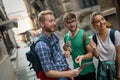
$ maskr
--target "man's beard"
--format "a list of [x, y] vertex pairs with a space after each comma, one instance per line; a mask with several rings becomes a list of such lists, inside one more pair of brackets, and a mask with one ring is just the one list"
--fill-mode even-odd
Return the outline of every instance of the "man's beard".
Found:
[[56, 31], [56, 27], [54, 26], [51, 28], [46, 27], [45, 30], [47, 32], [55, 32]]
[[77, 25], [74, 30], [70, 30], [71, 32], [75, 32], [77, 29]]

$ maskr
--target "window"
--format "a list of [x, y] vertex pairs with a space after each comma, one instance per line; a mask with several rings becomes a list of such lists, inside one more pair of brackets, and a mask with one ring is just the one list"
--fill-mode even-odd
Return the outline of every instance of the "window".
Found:
[[97, 5], [97, 1], [95, 0], [79, 0], [80, 2], [80, 6], [82, 9], [85, 8], [91, 7]]

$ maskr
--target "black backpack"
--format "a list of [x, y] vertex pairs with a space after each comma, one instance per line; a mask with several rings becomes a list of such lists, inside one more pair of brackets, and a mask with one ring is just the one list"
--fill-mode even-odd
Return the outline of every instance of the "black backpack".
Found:
[[[31, 44], [30, 49], [29, 51], [25, 53], [26, 55], [27, 60], [30, 62], [29, 66], [31, 71], [32, 68], [35, 72], [37, 76], [37, 74], [38, 74], [41, 69], [42, 71], [41, 63], [40, 62], [40, 58], [39, 60], [38, 56], [35, 51], [35, 46], [37, 42], [42, 41], [46, 43], [49, 47], [51, 52], [52, 53], [53, 51], [53, 46], [55, 45], [51, 45], [49, 40], [44, 36], [41, 35], [38, 40], [34, 43], [34, 42]], [[57, 40], [58, 41], [59, 41], [56, 35], [55, 36], [55, 37]], [[53, 58], [54, 61], [54, 58], [52, 56], [54, 55], [52, 54], [51, 55], [52, 59]]]
[[[110, 31], [110, 35], [109, 35], [111, 40], [114, 45], [115, 45], [115, 35], [114, 35], [116, 30], [112, 29]], [[96, 35], [95, 33], [93, 36], [93, 40], [97, 45], [97, 40]]]

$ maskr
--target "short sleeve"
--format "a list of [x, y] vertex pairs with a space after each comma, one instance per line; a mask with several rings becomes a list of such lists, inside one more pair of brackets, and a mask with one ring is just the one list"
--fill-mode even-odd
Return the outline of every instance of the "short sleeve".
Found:
[[115, 44], [116, 48], [118, 46], [120, 46], [120, 32], [118, 31], [116, 31], [115, 34]]

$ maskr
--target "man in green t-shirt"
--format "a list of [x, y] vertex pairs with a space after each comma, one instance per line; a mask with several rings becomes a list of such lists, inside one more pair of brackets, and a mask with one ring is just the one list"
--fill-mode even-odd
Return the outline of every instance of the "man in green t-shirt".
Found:
[[[78, 22], [75, 14], [73, 13], [66, 13], [63, 18], [64, 24], [68, 29], [70, 31], [65, 35], [64, 40], [65, 44], [64, 44], [63, 48], [65, 51], [65, 56], [68, 57], [72, 56], [73, 62], [74, 69], [75, 68], [81, 67], [79, 66], [82, 65], [88, 62], [92, 62], [93, 60], [93, 53], [92, 55], [93, 49], [90, 47], [89, 42], [90, 42], [89, 35], [85, 32], [84, 31], [84, 30], [78, 28]], [[84, 68], [82, 72], [81, 72], [79, 76], [75, 77], [74, 76], [74, 80], [96, 80], [95, 69], [94, 65], [93, 63], [89, 65]], [[86, 37], [85, 38], [85, 39], [82, 38]]]

